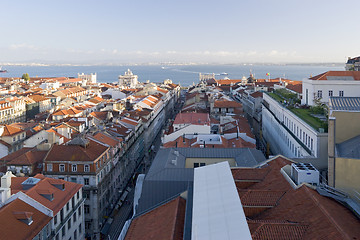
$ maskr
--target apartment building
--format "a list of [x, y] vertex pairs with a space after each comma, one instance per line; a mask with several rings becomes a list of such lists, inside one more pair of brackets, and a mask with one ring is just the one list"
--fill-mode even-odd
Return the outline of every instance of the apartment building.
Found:
[[264, 138], [268, 143], [273, 154], [281, 154], [287, 157], [294, 158], [314, 158], [314, 164], [321, 164], [316, 166], [323, 168], [326, 167], [327, 161], [327, 138], [328, 136], [327, 129], [320, 125], [319, 126], [311, 125], [300, 116], [296, 114], [293, 110], [266, 93], [264, 93], [263, 96], [262, 119], [262, 133]]
[[360, 153], [359, 149], [360, 139], [360, 126], [359, 122], [360, 114], [360, 97], [331, 97], [329, 105], [330, 110], [329, 117], [329, 131], [328, 146], [329, 144], [328, 153], [329, 157], [328, 162], [328, 184], [331, 186], [346, 192], [355, 198], [360, 199], [360, 178], [359, 174], [360, 166]]
[[82, 137], [77, 137], [72, 140], [66, 145], [54, 145], [50, 150], [44, 160], [44, 174], [49, 177], [82, 184], [84, 185], [83, 190], [85, 202], [84, 205], [86, 237], [93, 239], [100, 239], [99, 233], [104, 222], [109, 214], [111, 209], [110, 204], [110, 191], [111, 187], [110, 180], [110, 172], [114, 165], [110, 153], [110, 147], [107, 145], [93, 139]]
[[2, 228], [1, 235], [5, 239], [53, 239], [57, 240], [64, 239], [79, 240], [85, 238], [84, 219], [84, 201], [82, 195], [82, 185], [58, 179], [54, 179], [48, 178], [41, 174], [31, 177], [16, 177], [9, 172], [1, 178], [1, 197], [0, 220]]
[[303, 79], [302, 89], [302, 93], [303, 97], [300, 104], [313, 106], [318, 101], [327, 105], [331, 97], [360, 97], [360, 93], [358, 90], [360, 86], [360, 71], [329, 71], [307, 79]]
[[23, 142], [26, 138], [26, 131], [21, 129], [17, 127], [14, 127], [10, 125], [1, 125], [0, 128], [0, 157], [3, 157], [22, 148]]

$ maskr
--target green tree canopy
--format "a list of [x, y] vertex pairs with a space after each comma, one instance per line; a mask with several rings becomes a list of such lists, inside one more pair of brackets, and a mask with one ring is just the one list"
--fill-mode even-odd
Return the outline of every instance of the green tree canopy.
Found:
[[24, 81], [29, 81], [30, 79], [29, 74], [28, 73], [24, 73], [22, 76], [22, 79], [26, 80]]

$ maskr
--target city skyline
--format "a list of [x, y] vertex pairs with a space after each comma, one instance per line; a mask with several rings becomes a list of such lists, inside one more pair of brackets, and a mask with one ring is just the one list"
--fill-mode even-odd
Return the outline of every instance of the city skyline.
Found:
[[356, 39], [359, 35], [351, 24], [351, 16], [355, 16], [360, 3], [356, 1], [275, 1], [227, 1], [220, 3], [216, 1], [199, 1], [193, 2], [188, 0], [179, 2], [157, 1], [149, 2], [145, 1], [127, 2], [108, 1], [100, 3], [96, 1], [72, 1], [51, 2], [3, 1], [4, 10], [3, 17], [6, 21], [3, 26], [0, 50], [0, 62], [7, 63], [23, 62], [72, 63], [92, 64], [105, 63], [191, 62], [198, 63], [243, 63], [247, 62], [268, 63], [289, 63], [344, 62], [347, 58], [359, 55], [360, 49], [355, 43], [349, 41], [349, 37]]

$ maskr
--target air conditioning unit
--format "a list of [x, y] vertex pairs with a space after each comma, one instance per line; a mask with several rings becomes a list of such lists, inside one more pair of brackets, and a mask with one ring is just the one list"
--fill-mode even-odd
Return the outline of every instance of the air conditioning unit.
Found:
[[319, 177], [320, 175], [318, 170], [310, 163], [293, 163], [291, 166], [291, 175], [296, 184], [308, 183], [318, 185], [319, 183]]

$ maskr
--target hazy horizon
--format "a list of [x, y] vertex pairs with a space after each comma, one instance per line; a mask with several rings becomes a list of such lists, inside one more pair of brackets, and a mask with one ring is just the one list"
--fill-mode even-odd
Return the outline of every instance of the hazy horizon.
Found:
[[336, 1], [322, 0], [315, 1], [261, 0], [248, 1], [226, 0], [221, 2], [213, 0], [202, 0], [196, 1], [184, 0], [179, 2], [162, 0], [148, 1], [121, 1], [109, 0], [101, 2], [93, 0], [63, 1], [18, 1], [4, 0], [2, 18], [7, 20], [2, 26], [2, 37], [0, 41], [0, 63], [21, 63], [28, 62], [59, 64], [123, 64], [164, 63], [168, 62], [177, 63], [219, 64], [266, 63], [278, 64], [287, 63], [344, 63], [348, 58], [360, 55], [360, 46], [353, 39], [360, 38], [360, 33], [354, 30], [353, 16], [357, 16], [360, 2], [355, 0]]

